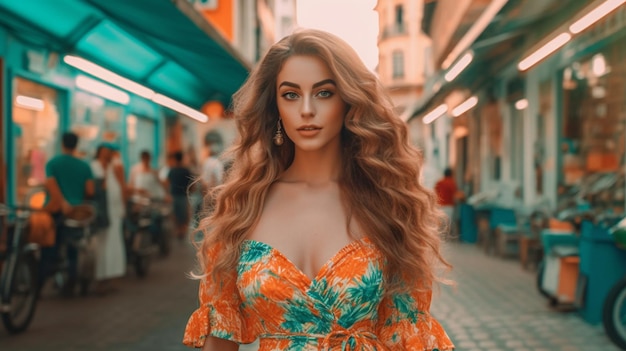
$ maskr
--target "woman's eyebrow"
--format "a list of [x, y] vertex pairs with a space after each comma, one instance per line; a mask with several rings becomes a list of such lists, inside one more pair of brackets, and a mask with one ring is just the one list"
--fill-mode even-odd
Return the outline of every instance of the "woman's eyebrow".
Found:
[[[313, 88], [316, 88], [323, 85], [327, 84], [331, 84], [336, 85], [335, 81], [331, 79], [326, 79], [321, 81], [314, 84], [313, 83]], [[280, 83], [279, 88], [283, 86], [289, 86], [295, 88], [300, 89], [300, 85], [288, 81], [284, 81]]]
[[324, 80], [323, 80], [314, 84], [313, 83], [313, 88], [316, 88], [323, 85], [328, 84], [332, 84], [336, 86], [336, 84], [334, 80], [330, 79], [326, 79]]

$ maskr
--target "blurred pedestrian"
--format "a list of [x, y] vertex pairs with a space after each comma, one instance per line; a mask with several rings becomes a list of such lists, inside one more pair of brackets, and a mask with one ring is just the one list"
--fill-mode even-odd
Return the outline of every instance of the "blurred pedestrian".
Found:
[[446, 168], [444, 171], [444, 176], [435, 184], [435, 189], [441, 209], [445, 214], [447, 218], [446, 229], [445, 228], [446, 234], [456, 235], [456, 227], [454, 223], [456, 202], [458, 195], [458, 190], [456, 182], [453, 176], [453, 172], [451, 168]]
[[174, 164], [175, 162], [174, 157], [174, 153], [172, 152], [173, 153], [168, 153], [162, 166], [161, 167], [158, 172], [159, 180], [164, 184], [166, 184], [169, 172], [169, 171]]
[[224, 176], [224, 165], [219, 157], [223, 147], [223, 139], [220, 133], [215, 130], [213, 130], [206, 133], [204, 140], [207, 156], [202, 165], [200, 179], [202, 186], [203, 202], [203, 207], [200, 213], [208, 213], [212, 212], [214, 205], [214, 199], [212, 191], [215, 187], [221, 184]]
[[179, 240], [183, 240], [187, 234], [190, 218], [190, 205], [188, 196], [188, 192], [194, 178], [191, 172], [183, 163], [183, 153], [179, 151], [173, 154], [174, 165], [170, 169], [167, 178], [167, 189], [168, 187], [172, 199], [174, 215], [176, 224], [176, 236]]
[[141, 196], [161, 200], [165, 198], [165, 193], [166, 189], [163, 187], [163, 183], [159, 180], [158, 174], [156, 169], [153, 169], [151, 164], [152, 158], [151, 153], [147, 150], [142, 150], [140, 154], [140, 161], [131, 168], [130, 172], [128, 185], [130, 193], [136, 196]]
[[103, 143], [98, 146], [95, 157], [91, 164], [91, 168], [94, 176], [102, 186], [97, 188], [103, 189], [106, 199], [107, 226], [98, 231], [96, 249], [96, 269], [95, 276], [98, 283], [96, 290], [100, 294], [116, 290], [116, 279], [124, 276], [126, 272], [126, 252], [123, 234], [123, 219], [125, 215], [124, 183], [123, 176], [120, 172], [119, 165], [115, 164], [114, 156], [117, 149], [113, 144]]
[[381, 84], [349, 45], [334, 35], [318, 30], [300, 30], [273, 45], [234, 97], [234, 112], [240, 136], [233, 149], [234, 161], [224, 184], [217, 195], [215, 211], [202, 223], [205, 234], [198, 252], [200, 287], [200, 307], [190, 316], [183, 343], [206, 350], [238, 350], [238, 344], [260, 339], [260, 350], [452, 350], [453, 346], [442, 327], [429, 313], [432, 287], [438, 279], [434, 272], [435, 262], [446, 263], [439, 252], [438, 219], [434, 195], [420, 187], [418, 153], [410, 144], [405, 124], [393, 111], [393, 106]]
[[39, 289], [43, 287], [48, 276], [52, 273], [59, 258], [59, 250], [61, 246], [66, 246], [65, 254], [68, 261], [68, 280], [61, 292], [65, 295], [72, 295], [75, 287], [78, 269], [78, 251], [74, 245], [65, 245], [69, 239], [68, 234], [63, 231], [63, 215], [71, 212], [73, 206], [79, 205], [94, 195], [94, 185], [92, 171], [88, 164], [75, 156], [76, 148], [79, 140], [78, 135], [72, 132], [67, 132], [62, 135], [62, 152], [47, 162], [46, 167], [46, 181], [45, 185], [48, 195], [48, 199], [45, 207], [52, 215], [55, 221], [56, 229], [55, 245], [51, 247], [44, 247], [41, 251], [39, 282]]

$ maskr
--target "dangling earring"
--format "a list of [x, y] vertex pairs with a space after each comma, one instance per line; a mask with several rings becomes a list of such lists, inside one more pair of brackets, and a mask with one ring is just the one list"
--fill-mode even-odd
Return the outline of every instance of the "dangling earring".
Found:
[[280, 120], [279, 118], [277, 125], [277, 129], [273, 137], [273, 141], [276, 146], [280, 146], [283, 144], [284, 140], [283, 134], [282, 133]]

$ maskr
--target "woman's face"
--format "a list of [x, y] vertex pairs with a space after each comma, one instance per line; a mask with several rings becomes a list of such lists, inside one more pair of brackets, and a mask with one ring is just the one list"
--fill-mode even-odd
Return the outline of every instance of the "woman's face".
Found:
[[112, 151], [108, 148], [105, 147], [101, 149], [99, 154], [98, 157], [101, 160], [105, 162], [109, 162], [111, 160], [112, 156]]
[[296, 150], [307, 151], [320, 151], [330, 148], [340, 148], [340, 132], [342, 128], [346, 111], [346, 105], [340, 96], [333, 76], [327, 65], [318, 57], [297, 55], [287, 59], [277, 77], [277, 104], [284, 131], [290, 139], [294, 142]]

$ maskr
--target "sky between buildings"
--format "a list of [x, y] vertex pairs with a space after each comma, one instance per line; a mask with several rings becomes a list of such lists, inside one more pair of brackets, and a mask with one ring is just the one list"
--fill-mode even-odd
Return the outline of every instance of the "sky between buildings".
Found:
[[346, 40], [357, 52], [367, 67], [374, 71], [378, 63], [378, 50], [377, 46], [378, 26], [378, 13], [373, 10], [378, 0], [297, 0], [297, 11], [298, 25], [302, 27], [321, 29], [332, 33]]

